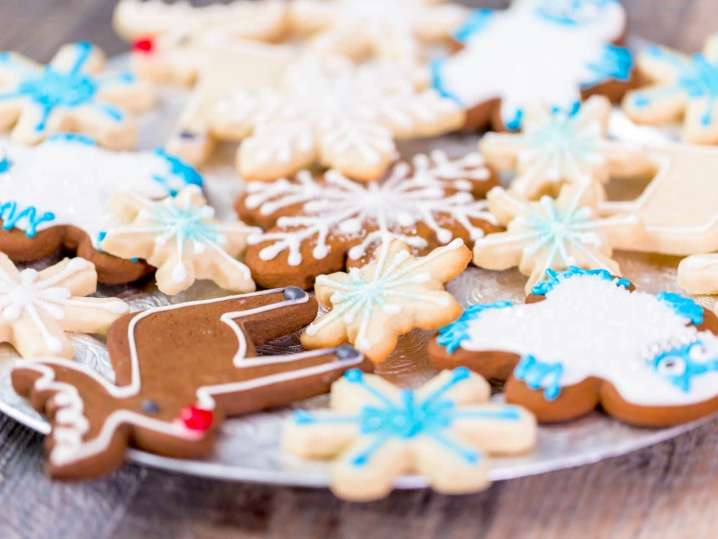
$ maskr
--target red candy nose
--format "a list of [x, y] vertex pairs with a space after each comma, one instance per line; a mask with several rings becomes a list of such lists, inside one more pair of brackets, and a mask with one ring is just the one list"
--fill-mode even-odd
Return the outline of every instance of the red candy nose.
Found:
[[180, 412], [180, 418], [185, 427], [190, 430], [204, 432], [211, 428], [213, 420], [213, 411], [193, 406], [186, 406]]
[[139, 53], [148, 54], [153, 52], [154, 48], [154, 40], [149, 37], [143, 37], [145, 38], [140, 38], [134, 41], [132, 45], [132, 50]]

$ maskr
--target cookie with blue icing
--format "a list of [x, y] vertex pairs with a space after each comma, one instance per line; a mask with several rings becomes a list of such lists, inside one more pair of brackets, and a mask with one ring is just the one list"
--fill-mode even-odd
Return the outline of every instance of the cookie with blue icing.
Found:
[[131, 149], [137, 143], [137, 127], [132, 114], [145, 111], [154, 103], [155, 95], [150, 87], [136, 81], [131, 73], [110, 73], [104, 71], [105, 57], [99, 49], [86, 41], [63, 46], [47, 66], [40, 65], [16, 53], [0, 51], [0, 131], [10, 130], [13, 141], [26, 144], [36, 144], [52, 134], [71, 131], [89, 135], [101, 145], [115, 149]]
[[433, 363], [440, 368], [466, 366], [490, 378], [506, 380], [506, 401], [526, 406], [543, 422], [549, 423], [574, 419], [589, 413], [599, 406], [610, 415], [634, 425], [659, 427], [677, 424], [701, 417], [718, 409], [718, 318], [690, 298], [669, 291], [655, 295], [634, 290], [629, 281], [602, 270], [589, 270], [573, 267], [563, 272], [549, 271], [545, 280], [535, 285], [524, 304], [504, 302], [469, 307], [457, 321], [441, 329], [429, 348]]
[[119, 259], [98, 250], [100, 235], [115, 223], [107, 207], [112, 195], [127, 192], [133, 192], [155, 199], [173, 195], [187, 185], [203, 186], [203, 179], [197, 171], [176, 157], [162, 150], [151, 152], [115, 152], [98, 147], [84, 135], [54, 135], [48, 141], [33, 147], [11, 144], [0, 147], [0, 249], [17, 262], [30, 262], [50, 255], [61, 249], [75, 251], [97, 265], [100, 282], [114, 284], [136, 280], [149, 270], [144, 264]]
[[455, 34], [458, 52], [449, 57], [433, 62], [430, 67], [430, 78], [435, 89], [444, 96], [452, 98], [468, 111], [466, 125], [470, 127], [482, 127], [491, 122], [496, 129], [516, 130], [522, 126], [526, 106], [535, 103], [567, 109], [574, 103], [593, 94], [601, 94], [618, 101], [628, 88], [632, 77], [633, 60], [630, 52], [620, 45], [626, 32], [626, 13], [617, 0], [514, 0], [509, 10], [479, 9]]

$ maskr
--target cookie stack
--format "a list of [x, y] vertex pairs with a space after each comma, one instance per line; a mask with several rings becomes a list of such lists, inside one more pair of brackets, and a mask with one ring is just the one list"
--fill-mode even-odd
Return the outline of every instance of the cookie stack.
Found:
[[[470, 10], [455, 3], [424, 0], [246, 0], [195, 8], [186, 3], [119, 0], [113, 21], [117, 32], [133, 44], [129, 70], [107, 69], [102, 52], [88, 42], [66, 45], [46, 67], [13, 53], [0, 53], [0, 127], [10, 134], [0, 153], [0, 291], [3, 337], [22, 357], [12, 371], [12, 386], [51, 420], [47, 471], [60, 479], [97, 477], [122, 464], [128, 446], [176, 458], [209, 457], [224, 417], [277, 408], [330, 392], [329, 408], [298, 410], [284, 426], [283, 449], [295, 458], [332, 460], [331, 489], [346, 500], [372, 500], [388, 495], [400, 475], [419, 473], [439, 492], [465, 494], [489, 485], [491, 455], [525, 454], [536, 446], [540, 424], [575, 420], [597, 409], [630, 425], [661, 428], [699, 418], [718, 409], [718, 318], [698, 301], [674, 291], [643, 293], [621, 272], [615, 250], [677, 256], [677, 284], [690, 294], [718, 294], [718, 188], [711, 172], [718, 161], [718, 40], [712, 35], [703, 53], [688, 57], [656, 45], [629, 52], [625, 12], [617, 0], [515, 0], [507, 10]], [[526, 275], [525, 303], [502, 299], [462, 304], [450, 290], [471, 264], [484, 270]], [[409, 360], [432, 365], [432, 377], [419, 388], [390, 383], [385, 368], [403, 337], [421, 331], [434, 333]], [[109, 379], [77, 360], [71, 333], [89, 333], [104, 338], [115, 375]], [[141, 150], [139, 133], [152, 132], [152, 107], [165, 107], [168, 91], [183, 103], [162, 149]], [[296, 334], [303, 349], [296, 353], [259, 353], [257, 347]], [[648, 143], [614, 130], [616, 118], [657, 135]], [[131, 305], [120, 298], [144, 288], [160, 306]], [[616, 199], [615, 184], [640, 185], [633, 197]], [[476, 141], [469, 152], [446, 151], [458, 139]], [[493, 398], [487, 378], [503, 389]]]

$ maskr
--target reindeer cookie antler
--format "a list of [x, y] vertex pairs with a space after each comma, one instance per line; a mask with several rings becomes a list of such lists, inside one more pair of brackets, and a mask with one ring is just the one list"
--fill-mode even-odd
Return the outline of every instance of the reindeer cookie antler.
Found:
[[311, 322], [317, 311], [317, 304], [307, 293], [292, 287], [161, 307], [124, 317], [113, 324], [108, 337], [108, 348], [116, 376], [114, 385], [83, 366], [50, 358], [24, 363], [12, 372], [12, 382], [17, 393], [29, 397], [36, 408], [47, 413], [54, 427], [49, 439], [48, 469], [51, 475], [60, 478], [92, 477], [110, 471], [121, 463], [128, 445], [172, 457], [201, 457], [212, 449], [215, 429], [224, 415], [253, 412], [323, 393], [347, 368], [368, 367], [360, 353], [347, 346], [288, 355], [256, 356], [255, 346], [297, 330]]

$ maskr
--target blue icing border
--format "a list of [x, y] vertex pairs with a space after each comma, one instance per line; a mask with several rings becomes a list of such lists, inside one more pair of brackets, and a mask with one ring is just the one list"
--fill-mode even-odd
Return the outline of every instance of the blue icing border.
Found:
[[536, 8], [536, 14], [548, 21], [554, 23], [564, 26], [579, 26], [588, 22], [595, 20], [595, 18], [588, 20], [579, 18], [580, 10], [585, 6], [589, 4], [597, 5], [601, 7], [616, 3], [616, 0], [543, 0]]
[[486, 8], [480, 8], [472, 12], [461, 27], [457, 30], [455, 32], [452, 37], [457, 41], [464, 44], [470, 37], [483, 30], [489, 23], [495, 13], [494, 9]]
[[6, 231], [10, 231], [14, 228], [21, 228], [17, 225], [24, 219], [26, 223], [25, 234], [28, 238], [34, 238], [37, 234], [37, 227], [44, 222], [48, 222], [55, 219], [55, 214], [52, 212], [45, 212], [40, 214], [35, 206], [27, 206], [18, 212], [18, 204], [14, 201], [7, 201], [0, 204], [0, 218], [3, 222], [2, 228]]
[[[177, 156], [169, 153], [161, 148], [154, 150], [154, 155], [163, 160], [169, 166], [169, 174], [180, 179], [184, 187], [190, 185], [195, 185], [201, 188], [205, 185], [203, 177], [198, 170]], [[175, 196], [178, 191], [172, 184], [170, 179], [164, 176], [154, 174], [153, 179], [162, 185], [171, 196]]]
[[512, 302], [503, 300], [491, 303], [471, 305], [466, 308], [459, 319], [452, 323], [440, 329], [436, 339], [438, 345], [445, 347], [451, 355], [460, 347], [462, 342], [469, 338], [468, 331], [469, 325], [471, 321], [476, 319], [484, 312], [488, 310], [507, 308], [513, 306]]
[[554, 363], [542, 362], [533, 355], [529, 354], [522, 357], [518, 364], [515, 368], [513, 374], [516, 379], [524, 382], [530, 389], [535, 390], [543, 389], [543, 395], [546, 400], [553, 401], [559, 397], [561, 390], [561, 382], [564, 372], [564, 368], [563, 364], [559, 362]]
[[668, 305], [678, 315], [690, 321], [693, 325], [698, 326], [702, 325], [704, 320], [704, 310], [702, 306], [692, 299], [686, 296], [676, 293], [665, 291], [656, 295], [657, 299]]
[[626, 82], [630, 80], [632, 71], [634, 66], [634, 60], [631, 51], [627, 48], [611, 44], [605, 44], [602, 49], [601, 56], [585, 66], [595, 75], [592, 79], [582, 82], [582, 87], [586, 88], [594, 86], [608, 80], [615, 80]]
[[444, 83], [442, 73], [443, 67], [446, 61], [446, 58], [436, 58], [430, 62], [429, 68], [430, 72], [430, 76], [431, 88], [439, 94], [443, 98], [452, 100], [460, 106], [464, 106], [459, 98], [452, 92], [448, 89]]
[[706, 361], [697, 361], [692, 358], [693, 349], [697, 347], [704, 348], [704, 343], [699, 339], [688, 343], [674, 346], [660, 351], [647, 360], [651, 369], [670, 383], [685, 393], [690, 392], [693, 378], [703, 376], [710, 373], [718, 373], [718, 357], [712, 358]]
[[544, 296], [565, 280], [578, 276], [590, 276], [599, 278], [603, 280], [613, 282], [616, 286], [628, 289], [633, 285], [628, 279], [616, 277], [606, 270], [600, 269], [585, 269], [575, 266], [571, 266], [563, 271], [557, 271], [550, 268], [546, 270], [544, 280], [536, 284], [531, 290], [532, 295]]
[[76, 143], [85, 145], [90, 146], [95, 146], [97, 145], [95, 140], [88, 136], [77, 133], [69, 133], [60, 133], [51, 135], [47, 137], [46, 142], [61, 142]]

